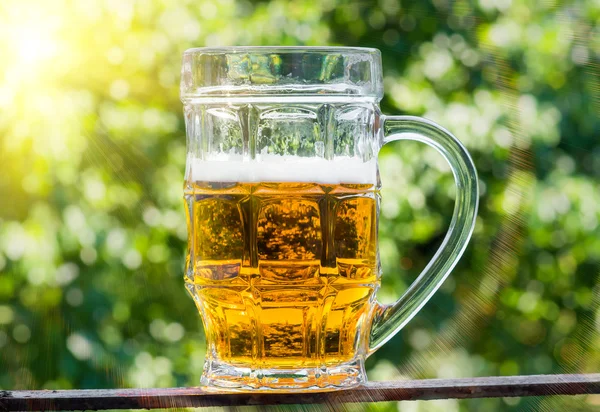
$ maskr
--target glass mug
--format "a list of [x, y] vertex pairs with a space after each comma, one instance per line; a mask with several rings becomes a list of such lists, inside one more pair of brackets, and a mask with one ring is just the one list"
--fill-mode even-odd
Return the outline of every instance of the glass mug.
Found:
[[[381, 57], [377, 49], [336, 47], [228, 47], [191, 49], [184, 52], [181, 83], [187, 134], [187, 158], [184, 193], [189, 236], [185, 280], [203, 321], [208, 346], [201, 384], [211, 387], [247, 390], [320, 390], [352, 387], [366, 381], [364, 360], [400, 330], [432, 296], [460, 258], [472, 233], [478, 202], [477, 172], [464, 146], [446, 130], [428, 120], [407, 116], [384, 116], [377, 105], [383, 95]], [[426, 268], [396, 303], [386, 306], [375, 301], [381, 273], [377, 247], [380, 178], [377, 163], [378, 152], [384, 143], [397, 140], [419, 140], [437, 149], [450, 164], [457, 187], [454, 215], [444, 242]]]

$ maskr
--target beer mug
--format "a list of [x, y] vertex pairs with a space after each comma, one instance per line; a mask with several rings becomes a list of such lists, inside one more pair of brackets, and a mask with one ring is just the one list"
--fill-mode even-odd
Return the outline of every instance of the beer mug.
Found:
[[[206, 359], [201, 384], [211, 387], [245, 390], [325, 390], [351, 387], [366, 381], [364, 360], [394, 335], [419, 311], [448, 275], [464, 251], [473, 230], [478, 202], [477, 174], [467, 151], [451, 133], [430, 121], [416, 117], [382, 115], [377, 104], [383, 96], [381, 57], [377, 49], [336, 47], [227, 47], [190, 49], [184, 52], [181, 85], [187, 135], [187, 156], [184, 195], [189, 235], [185, 282], [201, 316], [207, 341]], [[445, 240], [426, 268], [395, 304], [383, 305], [376, 300], [381, 274], [377, 243], [380, 185], [377, 157], [382, 144], [398, 140], [416, 140], [434, 147], [450, 164], [456, 183], [456, 199], [453, 217]]]

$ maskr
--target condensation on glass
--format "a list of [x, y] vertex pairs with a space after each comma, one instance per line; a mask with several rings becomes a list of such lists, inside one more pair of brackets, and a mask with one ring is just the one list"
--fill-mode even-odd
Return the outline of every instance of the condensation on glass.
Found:
[[[459, 259], [471, 235], [477, 207], [477, 175], [467, 151], [449, 132], [429, 121], [413, 117], [381, 115], [377, 104], [383, 96], [380, 52], [375, 49], [332, 47], [234, 47], [190, 49], [184, 53], [181, 83], [187, 134], [187, 157], [184, 192], [189, 235], [185, 282], [203, 320], [208, 349], [201, 384], [212, 387], [246, 390], [319, 390], [351, 387], [365, 381], [364, 360], [406, 324], [437, 289]], [[457, 185], [456, 205], [450, 229], [439, 251], [406, 293], [394, 305], [382, 305], [375, 300], [381, 277], [377, 243], [380, 180], [377, 165], [377, 154], [385, 142], [403, 139], [422, 141], [436, 148], [450, 163]]]

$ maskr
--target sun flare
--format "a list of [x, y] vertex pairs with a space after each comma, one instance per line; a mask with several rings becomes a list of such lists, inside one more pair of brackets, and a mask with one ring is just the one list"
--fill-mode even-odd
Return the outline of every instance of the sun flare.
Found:
[[48, 76], [52, 71], [50, 69], [53, 62], [60, 57], [62, 45], [58, 35], [62, 25], [62, 19], [60, 15], [54, 14], [49, 10], [31, 9], [24, 7], [9, 7], [4, 10], [3, 16], [0, 20], [0, 36], [4, 51], [6, 53], [0, 68], [4, 73], [6, 84], [14, 88], [18, 88], [29, 85], [36, 84], [40, 77], [44, 77], [44, 82], [49, 81]]

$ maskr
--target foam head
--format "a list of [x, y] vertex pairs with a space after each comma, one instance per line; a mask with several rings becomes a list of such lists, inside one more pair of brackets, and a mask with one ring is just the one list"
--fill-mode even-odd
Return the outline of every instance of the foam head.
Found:
[[261, 155], [259, 159], [253, 160], [245, 160], [240, 156], [225, 156], [219, 155], [208, 159], [188, 158], [186, 177], [196, 182], [234, 182], [247, 183], [270, 182], [307, 182], [325, 184], [377, 184], [377, 167], [376, 158], [366, 161], [353, 157], [339, 157], [329, 160], [323, 158], [269, 155]]

